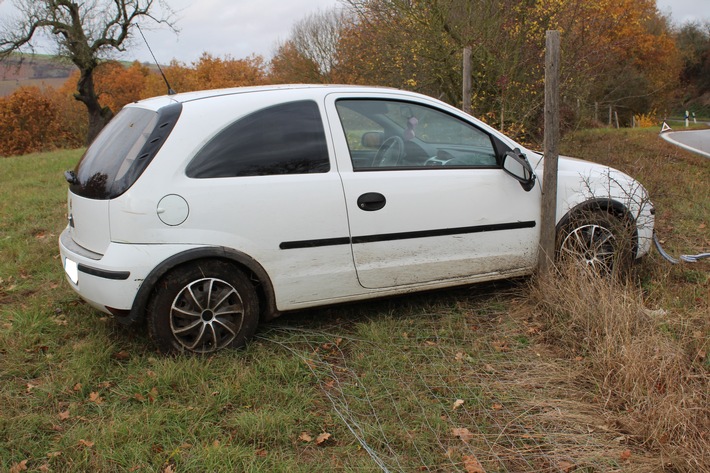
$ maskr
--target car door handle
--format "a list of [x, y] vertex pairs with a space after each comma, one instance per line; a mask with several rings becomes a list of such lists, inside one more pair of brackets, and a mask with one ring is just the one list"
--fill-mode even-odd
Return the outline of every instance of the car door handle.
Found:
[[357, 201], [357, 204], [360, 209], [366, 211], [376, 211], [381, 209], [385, 206], [386, 202], [385, 196], [379, 193], [370, 192], [372, 193], [366, 193], [360, 196]]

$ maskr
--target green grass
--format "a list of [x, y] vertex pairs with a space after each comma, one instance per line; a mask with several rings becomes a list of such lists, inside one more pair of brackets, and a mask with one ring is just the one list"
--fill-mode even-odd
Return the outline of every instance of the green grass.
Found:
[[[619, 459], [619, 452], [632, 447], [635, 471], [653, 471], [670, 460], [651, 447], [620, 445], [614, 439], [624, 435], [609, 419], [622, 414], [605, 410], [603, 398], [578, 375], [578, 362], [546, 343], [528, 301], [528, 281], [513, 281], [291, 314], [263, 326], [246, 349], [221, 353], [210, 357], [160, 355], [155, 352], [142, 327], [125, 328], [81, 302], [64, 281], [56, 240], [66, 223], [66, 185], [62, 172], [75, 166], [80, 149], [0, 159], [0, 471], [7, 471], [23, 463], [31, 471], [129, 471], [152, 472], [252, 471], [277, 472], [381, 471], [380, 464], [392, 471], [466, 471], [465, 461], [474, 456], [489, 471], [553, 471], [571, 460], [579, 471], [610, 471], [630, 464]], [[659, 230], [671, 252], [697, 253], [708, 248], [710, 163], [671, 147], [648, 131], [582, 131], [564, 142], [563, 152], [616, 166], [639, 178], [649, 189], [657, 207]], [[698, 320], [708, 311], [708, 264], [670, 268], [655, 255], [641, 265], [639, 279], [650, 307], [668, 310], [667, 330], [699, 351], [707, 349], [707, 326]]]

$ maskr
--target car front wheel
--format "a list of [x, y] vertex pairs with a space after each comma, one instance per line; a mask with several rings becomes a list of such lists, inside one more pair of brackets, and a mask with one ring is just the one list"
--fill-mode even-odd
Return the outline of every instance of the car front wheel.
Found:
[[632, 244], [633, 238], [631, 227], [623, 220], [606, 213], [597, 212], [573, 217], [563, 226], [558, 235], [558, 255], [561, 263], [571, 262], [575, 264], [579, 264], [601, 275], [623, 274], [629, 266], [633, 258]]
[[169, 273], [157, 284], [147, 309], [147, 317], [149, 333], [162, 352], [183, 351], [203, 354], [215, 352], [224, 348], [243, 346], [255, 331], [258, 321], [258, 300], [254, 287], [245, 274], [233, 265], [222, 261], [207, 260], [190, 263], [177, 268]]

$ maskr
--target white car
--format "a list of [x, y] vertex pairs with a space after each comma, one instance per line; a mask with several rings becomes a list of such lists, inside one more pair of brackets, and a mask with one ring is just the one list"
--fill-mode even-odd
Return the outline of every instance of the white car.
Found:
[[[127, 105], [108, 125], [83, 156], [74, 171], [67, 171], [69, 223], [60, 238], [61, 257], [70, 286], [92, 306], [127, 322], [147, 320], [148, 330], [160, 349], [206, 353], [246, 343], [259, 322], [287, 311], [523, 275], [534, 272], [538, 255], [543, 157], [459, 110], [427, 96], [395, 89], [349, 86], [272, 86], [196, 92], [154, 98]], [[653, 228], [653, 208], [642, 185], [617, 170], [583, 161], [561, 158], [559, 164], [557, 216], [559, 253], [572, 253], [592, 267], [610, 268], [619, 252], [633, 259], [649, 252]], [[633, 229], [625, 234], [616, 229], [617, 221]]]

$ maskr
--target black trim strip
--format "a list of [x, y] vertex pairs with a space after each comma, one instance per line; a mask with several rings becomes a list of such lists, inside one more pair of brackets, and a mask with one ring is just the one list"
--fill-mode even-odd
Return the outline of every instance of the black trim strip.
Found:
[[283, 250], [321, 247], [328, 246], [348, 245], [352, 242], [349, 237], [338, 237], [340, 238], [335, 238], [315, 240], [311, 240], [288, 242], [284, 242], [279, 245], [279, 248]]
[[126, 271], [115, 271], [103, 270], [91, 267], [81, 264], [78, 265], [78, 270], [84, 273], [95, 276], [107, 279], [116, 280], [127, 280], [130, 276], [130, 272]]
[[284, 242], [279, 245], [281, 250], [309, 248], [350, 244], [359, 244], [431, 237], [499, 231], [529, 228], [533, 228], [537, 225], [535, 221], [521, 221], [508, 223], [441, 229], [397, 233], [361, 236], [351, 238], [345, 237], [315, 240], [309, 240], [289, 242]]
[[496, 231], [500, 231], [527, 228], [533, 228], [537, 225], [535, 221], [527, 221], [525, 222], [518, 222], [484, 225], [468, 227], [451, 228], [387, 234], [353, 237], [352, 242], [356, 244], [398, 240], [422, 238], [463, 234], [469, 234]]

